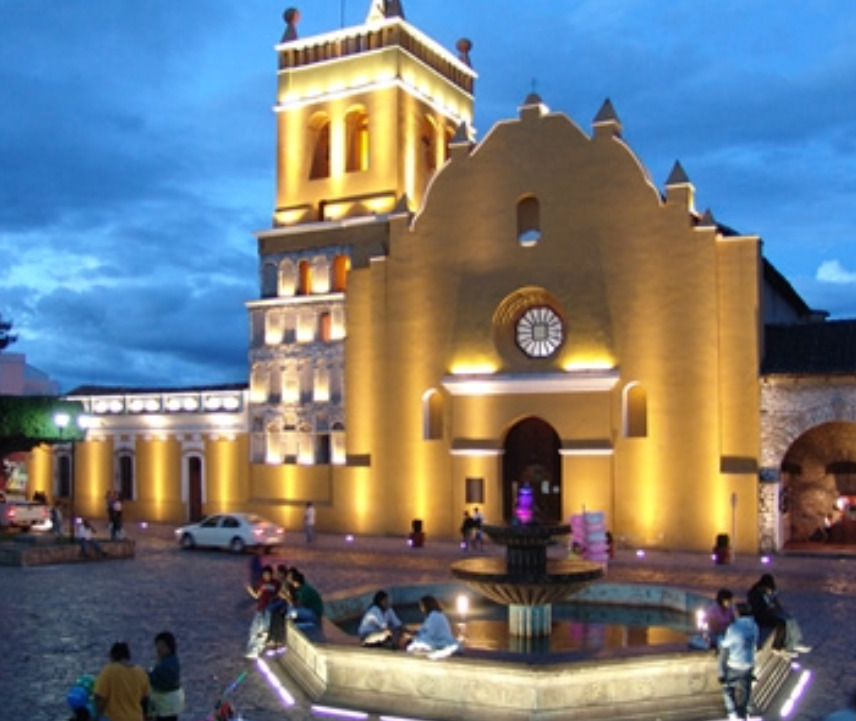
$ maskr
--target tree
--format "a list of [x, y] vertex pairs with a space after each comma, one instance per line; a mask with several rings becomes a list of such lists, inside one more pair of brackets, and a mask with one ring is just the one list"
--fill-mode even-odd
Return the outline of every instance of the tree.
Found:
[[11, 333], [13, 325], [12, 321], [4, 320], [2, 314], [0, 314], [0, 351], [4, 350], [7, 347], [17, 341], [17, 336]]
[[[83, 406], [79, 402], [63, 401], [51, 396], [0, 396], [0, 460], [8, 453], [19, 451], [28, 451], [42, 443], [48, 444], [73, 440], [83, 440], [84, 434], [75, 420], [83, 411]], [[67, 428], [61, 431], [56, 425], [54, 419], [57, 413], [67, 414], [71, 420]]]

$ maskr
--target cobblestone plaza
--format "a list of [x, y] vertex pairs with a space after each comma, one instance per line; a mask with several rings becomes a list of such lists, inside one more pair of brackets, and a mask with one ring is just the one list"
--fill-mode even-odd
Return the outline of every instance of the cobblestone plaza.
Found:
[[[2, 720], [57, 721], [70, 716], [64, 697], [79, 673], [96, 673], [104, 665], [110, 644], [120, 639], [129, 641], [135, 661], [148, 668], [153, 660], [152, 638], [164, 628], [176, 632], [188, 704], [183, 720], [200, 721], [209, 714], [221, 690], [244, 670], [251, 671], [233, 699], [247, 721], [313, 718], [305, 702], [287, 710], [242, 653], [253, 607], [242, 587], [249, 574], [249, 557], [216, 552], [182, 552], [175, 543], [168, 527], [136, 530], [137, 556], [134, 560], [26, 568], [0, 567], [0, 677], [5, 681]], [[712, 594], [725, 585], [741, 597], [762, 572], [769, 571], [777, 577], [785, 604], [796, 614], [814, 651], [804, 659], [814, 676], [793, 720], [814, 721], [842, 704], [856, 684], [856, 660], [852, 649], [851, 596], [856, 590], [856, 558], [776, 557], [766, 566], [756, 557], [744, 556], [728, 566], [714, 566], [705, 555], [661, 552], [638, 558], [630, 551], [620, 551], [609, 571], [610, 580], [677, 585]], [[369, 584], [380, 587], [394, 583], [452, 581], [448, 566], [461, 552], [453, 542], [429, 542], [424, 549], [409, 549], [403, 539], [355, 538], [350, 544], [341, 536], [323, 536], [310, 548], [295, 534], [276, 561], [299, 566], [323, 593]], [[499, 556], [501, 549], [488, 547], [485, 553]]]

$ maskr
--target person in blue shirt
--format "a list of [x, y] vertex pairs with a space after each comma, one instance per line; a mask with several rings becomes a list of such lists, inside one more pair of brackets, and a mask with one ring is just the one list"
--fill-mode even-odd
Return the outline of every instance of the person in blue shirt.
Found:
[[722, 689], [724, 702], [729, 719], [748, 719], [748, 714], [755, 663], [755, 656], [759, 633], [758, 627], [752, 615], [739, 616], [729, 625], [719, 646], [718, 675]]

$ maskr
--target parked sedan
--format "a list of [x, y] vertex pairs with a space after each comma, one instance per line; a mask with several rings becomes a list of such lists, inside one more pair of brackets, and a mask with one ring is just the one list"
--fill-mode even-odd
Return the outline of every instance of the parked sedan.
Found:
[[205, 547], [217, 547], [231, 550], [236, 553], [242, 553], [246, 548], [259, 547], [269, 548], [284, 542], [285, 532], [283, 528], [255, 514], [243, 513], [225, 513], [209, 516], [197, 523], [182, 526], [175, 531], [177, 539], [183, 548]]

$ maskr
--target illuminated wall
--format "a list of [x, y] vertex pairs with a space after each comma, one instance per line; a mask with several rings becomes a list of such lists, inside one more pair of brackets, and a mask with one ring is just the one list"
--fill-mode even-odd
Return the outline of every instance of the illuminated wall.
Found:
[[[725, 234], [695, 211], [692, 186], [678, 174], [660, 192], [622, 138], [617, 119], [600, 119], [588, 134], [563, 114], [550, 113], [536, 97], [525, 101], [518, 118], [498, 123], [477, 146], [460, 134], [446, 152], [446, 140], [461, 121], [472, 120], [472, 71], [399, 18], [278, 46], [281, 63], [278, 93], [277, 203], [273, 228], [258, 234], [262, 299], [248, 303], [253, 323], [251, 391], [243, 396], [245, 415], [163, 415], [147, 439], [142, 427], [134, 432], [139, 494], [131, 512], [165, 520], [183, 520], [187, 503], [177, 483], [188, 444], [204, 444], [206, 512], [245, 507], [298, 529], [307, 500], [316, 504], [320, 530], [405, 535], [413, 518], [422, 518], [429, 536], [456, 536], [463, 507], [479, 505], [493, 522], [509, 514], [503, 500], [503, 455], [509, 430], [523, 419], [538, 418], [554, 430], [560, 446], [561, 515], [601, 509], [619, 544], [708, 550], [717, 534], [737, 529], [738, 551], [757, 549], [757, 461], [759, 450], [759, 240]], [[91, 505], [113, 479], [113, 456], [127, 420], [116, 416], [91, 452]], [[526, 355], [520, 323], [537, 308], [549, 308], [561, 332], [556, 346]], [[316, 462], [312, 445], [318, 417], [338, 411], [334, 463]], [[481, 484], [483, 501], [466, 504], [467, 479]], [[103, 400], [104, 414], [122, 412], [123, 399]], [[406, 51], [398, 39], [412, 36], [418, 50]], [[335, 257], [342, 265], [332, 278], [324, 269]], [[313, 371], [335, 356], [345, 364], [338, 374], [332, 364]], [[308, 367], [309, 394], [299, 390]], [[359, 127], [368, 134], [349, 146]]]

